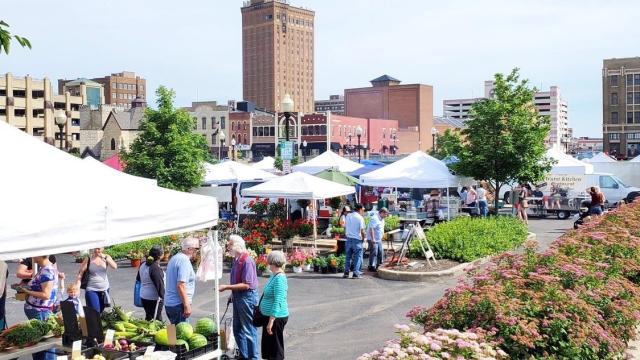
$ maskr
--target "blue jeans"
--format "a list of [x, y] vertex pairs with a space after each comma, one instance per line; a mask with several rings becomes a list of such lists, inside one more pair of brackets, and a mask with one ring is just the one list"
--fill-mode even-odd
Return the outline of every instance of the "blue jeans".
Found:
[[105, 296], [109, 296], [106, 293], [110, 290], [104, 291], [97, 291], [85, 290], [85, 298], [87, 306], [96, 310], [101, 315], [105, 308]]
[[181, 322], [185, 322], [189, 319], [188, 318], [184, 316], [184, 308], [183, 304], [178, 304], [180, 305], [171, 306], [165, 305], [165, 311], [169, 320], [171, 324], [177, 324]]
[[[52, 316], [52, 312], [48, 311], [40, 311], [33, 309], [24, 307], [25, 314], [28, 319], [32, 319], [45, 320], [50, 316]], [[32, 355], [33, 360], [56, 360], [57, 356], [55, 353], [55, 349], [39, 352]]]
[[479, 200], [478, 203], [480, 214], [481, 216], [486, 217], [488, 214], [488, 204], [486, 200]]
[[377, 269], [384, 261], [383, 246], [381, 241], [369, 241], [369, 261], [368, 265], [369, 267]]
[[353, 256], [353, 276], [361, 276], [361, 269], [363, 253], [363, 243], [361, 239], [347, 238], [346, 251], [345, 270], [344, 274], [348, 275], [351, 268], [352, 260]]
[[234, 336], [241, 358], [252, 360], [258, 360], [260, 356], [258, 348], [257, 330], [253, 323], [253, 314], [254, 308], [258, 303], [257, 291], [254, 288], [246, 291], [234, 291], [232, 295], [233, 307], [233, 330]]

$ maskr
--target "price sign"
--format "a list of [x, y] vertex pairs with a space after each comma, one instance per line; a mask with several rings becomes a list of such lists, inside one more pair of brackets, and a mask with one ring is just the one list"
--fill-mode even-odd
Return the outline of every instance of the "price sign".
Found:
[[293, 158], [294, 151], [293, 150], [293, 142], [289, 141], [285, 141], [281, 143], [281, 158], [284, 160], [292, 160]]
[[291, 173], [291, 161], [289, 160], [283, 160], [283, 171], [286, 175], [287, 174]]
[[115, 333], [115, 330], [111, 329], [108, 329], [106, 332], [104, 341], [103, 345], [105, 346], [109, 345], [113, 345], [113, 341]]
[[155, 346], [153, 345], [151, 345], [147, 347], [145, 351], [144, 355], [149, 355], [154, 352], [155, 348]]
[[76, 359], [80, 357], [81, 355], [81, 350], [82, 340], [79, 340], [72, 343], [72, 353], [71, 357], [72, 359]]

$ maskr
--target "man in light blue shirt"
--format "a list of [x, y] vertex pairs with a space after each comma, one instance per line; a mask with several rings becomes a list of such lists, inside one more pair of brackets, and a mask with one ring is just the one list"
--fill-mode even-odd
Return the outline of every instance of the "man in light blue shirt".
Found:
[[385, 221], [384, 220], [388, 214], [388, 210], [382, 206], [377, 213], [371, 213], [369, 222], [366, 233], [369, 247], [369, 262], [368, 267], [369, 271], [377, 271], [378, 267], [382, 264], [384, 260], [383, 255], [382, 238], [384, 234]]
[[344, 273], [343, 278], [348, 278], [352, 262], [353, 260], [353, 279], [362, 279], [361, 270], [363, 251], [363, 244], [365, 237], [365, 222], [363, 217], [364, 211], [362, 204], [356, 204], [353, 211], [346, 216], [345, 223], [345, 234], [347, 239], [346, 250], [345, 272]]
[[172, 324], [177, 324], [181, 322], [187, 321], [191, 314], [191, 304], [195, 289], [195, 273], [190, 260], [196, 255], [200, 244], [198, 239], [194, 237], [188, 237], [183, 240], [181, 245], [182, 251], [171, 257], [166, 269], [165, 309], [167, 316]]

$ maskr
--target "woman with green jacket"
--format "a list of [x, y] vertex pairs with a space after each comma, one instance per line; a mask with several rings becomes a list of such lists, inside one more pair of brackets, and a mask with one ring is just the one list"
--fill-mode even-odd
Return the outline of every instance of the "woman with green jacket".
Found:
[[286, 263], [286, 255], [281, 251], [271, 251], [267, 257], [267, 261], [272, 274], [264, 288], [260, 308], [261, 313], [269, 318], [267, 325], [263, 326], [261, 346], [261, 352], [263, 359], [274, 360], [280, 360], [284, 359], [284, 336], [283, 332], [288, 319], [289, 314], [287, 302], [287, 292], [288, 288], [287, 279], [284, 271], [284, 267]]

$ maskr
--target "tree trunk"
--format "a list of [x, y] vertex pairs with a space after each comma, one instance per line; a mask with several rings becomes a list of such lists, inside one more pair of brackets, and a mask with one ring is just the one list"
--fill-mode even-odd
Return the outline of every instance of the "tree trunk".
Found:
[[501, 185], [496, 179], [495, 184], [495, 189], [494, 204], [494, 208], [496, 216], [500, 215], [499, 214], [499, 205], [500, 195], [499, 197]]

